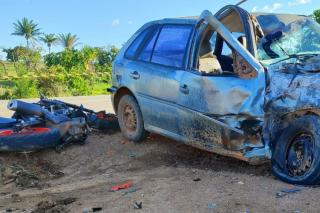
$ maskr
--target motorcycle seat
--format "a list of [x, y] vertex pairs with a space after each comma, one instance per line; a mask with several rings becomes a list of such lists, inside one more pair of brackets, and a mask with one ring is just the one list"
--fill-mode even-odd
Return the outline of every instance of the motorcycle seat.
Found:
[[0, 129], [3, 128], [9, 128], [13, 126], [13, 125], [17, 123], [17, 120], [15, 119], [8, 118], [4, 118], [0, 117]]

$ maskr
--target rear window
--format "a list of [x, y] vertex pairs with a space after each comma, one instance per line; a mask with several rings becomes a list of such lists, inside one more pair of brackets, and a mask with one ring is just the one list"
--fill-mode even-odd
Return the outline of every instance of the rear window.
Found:
[[138, 35], [134, 41], [131, 44], [127, 50], [125, 54], [126, 57], [132, 59], [134, 59], [139, 50], [139, 48], [147, 36], [153, 31], [154, 31], [157, 26], [152, 26], [146, 29]]
[[154, 30], [146, 42], [146, 43], [141, 52], [138, 58], [138, 60], [149, 62], [151, 58], [153, 49], [159, 32], [159, 29], [155, 30]]
[[184, 60], [187, 46], [193, 27], [190, 25], [164, 25], [160, 33], [159, 37], [155, 46], [151, 61], [151, 62], [164, 65], [182, 68], [184, 64]]

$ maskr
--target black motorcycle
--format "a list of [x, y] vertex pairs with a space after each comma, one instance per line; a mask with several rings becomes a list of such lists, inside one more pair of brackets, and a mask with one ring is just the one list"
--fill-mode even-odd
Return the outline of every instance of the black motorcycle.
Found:
[[68, 144], [73, 143], [84, 144], [87, 138], [89, 132], [93, 129], [109, 132], [119, 129], [117, 118], [112, 114], [107, 114], [104, 112], [95, 112], [89, 109], [57, 100], [51, 100], [42, 96], [39, 102], [32, 104], [17, 100], [10, 101], [7, 107], [15, 112], [12, 118], [0, 118], [0, 151], [13, 151], [17, 152], [32, 151], [41, 149], [54, 148], [58, 151]]

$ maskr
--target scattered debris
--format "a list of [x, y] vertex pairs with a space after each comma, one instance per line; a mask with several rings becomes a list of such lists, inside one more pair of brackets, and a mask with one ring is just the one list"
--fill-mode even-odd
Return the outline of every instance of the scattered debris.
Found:
[[87, 208], [83, 209], [82, 213], [89, 213], [102, 211], [102, 207], [94, 207], [92, 208]]
[[276, 195], [276, 197], [279, 198], [286, 196], [287, 194], [280, 191], [281, 192], [277, 192]]
[[43, 180], [63, 177], [64, 173], [60, 171], [60, 166], [57, 165], [48, 160], [44, 160], [36, 157], [30, 156], [26, 156], [27, 159], [19, 154], [18, 155], [22, 157], [17, 161], [12, 162], [8, 163], [0, 163], [0, 185], [14, 185], [21, 188], [31, 188], [36, 187], [40, 188], [45, 187], [51, 185]]
[[131, 151], [130, 152], [129, 150], [128, 155], [130, 158], [134, 158], [138, 155], [137, 154]]
[[43, 169], [43, 174], [44, 172], [46, 176], [52, 178], [59, 178], [65, 175], [64, 174], [62, 171], [61, 172], [59, 166], [52, 163], [52, 162], [45, 160], [39, 160], [38, 162], [37, 160], [37, 165], [42, 171]]
[[242, 185], [244, 185], [244, 182], [240, 181], [238, 182], [237, 183], [237, 184]]
[[12, 212], [15, 211], [11, 208], [7, 208], [6, 207], [5, 212]]
[[111, 191], [118, 191], [124, 189], [130, 188], [133, 184], [132, 185], [132, 181], [127, 181], [126, 183], [114, 186], [111, 188]]
[[19, 194], [13, 194], [11, 195], [12, 201], [13, 202], [21, 202], [22, 200]]
[[133, 193], [141, 189], [136, 188], [133, 188], [129, 189], [121, 194], [124, 196], [125, 196], [125, 195]]
[[66, 207], [64, 207], [76, 201], [77, 199], [78, 198], [74, 198], [70, 197], [72, 198], [67, 198], [59, 199], [55, 201], [40, 201], [32, 211], [31, 213], [58, 213], [67, 212]]
[[213, 203], [208, 203], [208, 209], [212, 209], [211, 210], [216, 208], [217, 206], [217, 204]]
[[278, 192], [276, 193], [276, 197], [279, 198], [286, 196], [288, 194], [295, 193], [301, 191], [301, 188], [297, 187], [289, 187], [291, 188], [286, 188], [282, 189]]
[[295, 193], [301, 191], [301, 188], [297, 187], [292, 187], [294, 188], [285, 188], [281, 190], [281, 192], [289, 194], [290, 193]]
[[127, 144], [129, 142], [127, 140], [123, 140], [119, 143], [123, 144]]
[[84, 208], [82, 212], [83, 213], [91, 213], [92, 211], [92, 209], [86, 208]]
[[134, 207], [134, 209], [142, 209], [142, 202], [139, 203], [135, 202]]
[[56, 201], [56, 204], [59, 205], [68, 205], [75, 202], [77, 199], [77, 198], [70, 197], [68, 198], [60, 199]]
[[35, 209], [32, 210], [31, 213], [44, 213], [48, 210], [53, 208], [57, 205], [53, 202], [47, 201], [41, 201], [36, 205]]
[[199, 178], [194, 178], [193, 180], [194, 182], [198, 182], [202, 180]]
[[102, 211], [102, 207], [93, 207], [92, 210], [92, 212], [95, 212]]
[[39, 180], [39, 178], [34, 174], [33, 173], [26, 170], [23, 167], [15, 165], [6, 165], [2, 166], [2, 172], [0, 173], [1, 177], [0, 180], [2, 180], [3, 184], [6, 185], [11, 183], [15, 183], [16, 185], [17, 186], [25, 188], [28, 187], [33, 187], [38, 186]]

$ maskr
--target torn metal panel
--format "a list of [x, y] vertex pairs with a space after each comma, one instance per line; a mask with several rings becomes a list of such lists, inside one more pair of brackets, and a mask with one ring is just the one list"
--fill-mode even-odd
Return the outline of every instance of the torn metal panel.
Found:
[[290, 59], [268, 66], [268, 85], [265, 100], [265, 115], [263, 131], [263, 137], [266, 142], [272, 146], [272, 142], [276, 140], [279, 133], [286, 127], [288, 122], [298, 116], [301, 116], [309, 112], [316, 114], [319, 114], [320, 104], [320, 73], [318, 73], [320, 65], [320, 56], [300, 56], [303, 58], [294, 59]]
[[316, 73], [312, 72], [300, 73], [303, 71], [311, 70], [315, 68], [319, 70], [320, 64], [320, 60], [317, 63], [301, 65], [298, 66], [293, 64], [280, 63], [269, 67], [268, 72], [270, 81], [269, 90], [266, 96], [266, 104], [265, 109], [266, 111], [278, 114], [282, 114], [299, 110], [303, 110], [317, 108], [317, 110], [320, 106], [320, 73]]

